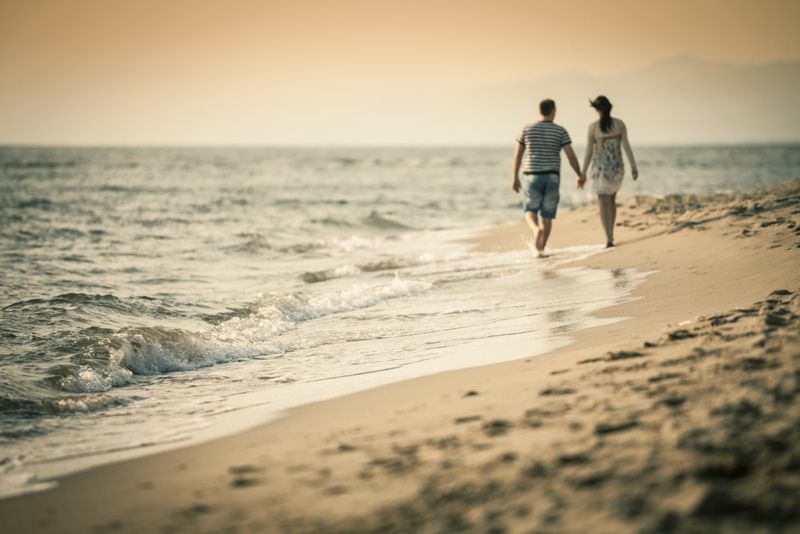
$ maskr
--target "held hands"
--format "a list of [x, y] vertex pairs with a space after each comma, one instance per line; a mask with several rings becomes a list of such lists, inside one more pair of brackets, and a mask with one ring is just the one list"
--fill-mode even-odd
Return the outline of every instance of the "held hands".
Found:
[[582, 174], [578, 176], [577, 183], [577, 188], [579, 189], [583, 189], [587, 179], [585, 175], [586, 174]]
[[519, 178], [515, 176], [512, 183], [512, 188], [515, 193], [519, 193], [521, 186]]

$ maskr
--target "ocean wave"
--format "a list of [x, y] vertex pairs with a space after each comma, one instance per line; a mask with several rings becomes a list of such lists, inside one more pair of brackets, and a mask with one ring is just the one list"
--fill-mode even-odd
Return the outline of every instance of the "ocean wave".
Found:
[[483, 166], [496, 166], [498, 162], [497, 158], [439, 156], [423, 156], [401, 155], [402, 156], [365, 157], [351, 156], [334, 157], [326, 159], [307, 159], [303, 163], [318, 169], [333, 170], [352, 167], [363, 168], [412, 168], [416, 169], [425, 168], [457, 168]]
[[116, 386], [117, 387], [124, 385], [130, 382], [133, 372], [122, 366], [121, 362], [117, 361], [106, 370], [95, 369], [87, 365], [81, 366], [76, 370], [71, 371], [67, 376], [62, 378], [59, 383], [60, 388], [64, 391], [75, 393], [81, 393], [104, 392]]
[[425, 254], [417, 257], [392, 257], [356, 265], [350, 264], [342, 265], [334, 268], [317, 271], [311, 271], [303, 273], [300, 278], [307, 283], [316, 283], [338, 278], [353, 276], [366, 272], [376, 272], [390, 270], [396, 270], [434, 262], [435, 258], [429, 254]]
[[[378, 248], [388, 239], [392, 239], [392, 236], [378, 237], [367, 237], [356, 235], [284, 243], [277, 243], [268, 239], [263, 235], [257, 232], [248, 232], [235, 235], [241, 241], [222, 247], [222, 251], [230, 253], [257, 254], [267, 251], [278, 254], [299, 255], [313, 253], [331, 253], [335, 254], [357, 250]], [[350, 223], [342, 222], [340, 226], [350, 226]], [[338, 226], [338, 223], [330, 223]]]
[[316, 271], [305, 272], [300, 277], [305, 283], [316, 283], [332, 279], [356, 275], [362, 272], [361, 268], [359, 266], [347, 264], [331, 269]]
[[126, 186], [115, 184], [99, 184], [95, 189], [102, 192], [127, 193], [129, 194], [142, 192], [143, 188], [136, 186]]
[[150, 219], [137, 219], [130, 222], [140, 225], [147, 228], [159, 227], [173, 225], [187, 225], [192, 224], [192, 221], [188, 219], [179, 217], [158, 217]]
[[121, 298], [111, 294], [97, 294], [72, 292], [62, 294], [49, 298], [38, 298], [22, 300], [5, 306], [1, 311], [29, 314], [46, 314], [55, 313], [67, 308], [72, 315], [89, 313], [93, 310], [99, 310], [103, 312], [111, 311], [128, 315], [171, 316], [176, 313], [164, 301], [150, 297], [142, 296]]
[[136, 375], [154, 375], [178, 371], [187, 371], [235, 360], [279, 353], [287, 349], [274, 341], [278, 336], [297, 327], [299, 323], [331, 315], [368, 307], [395, 298], [417, 295], [429, 290], [432, 286], [430, 282], [409, 280], [396, 277], [389, 283], [372, 285], [358, 284], [340, 291], [314, 294], [294, 293], [276, 293], [262, 294], [247, 308], [247, 312], [230, 318], [203, 332], [193, 333], [184, 330], [152, 327], [126, 329], [103, 337], [86, 351], [88, 361], [67, 370], [57, 383], [61, 390], [73, 393], [98, 393], [130, 383]]
[[[227, 347], [204, 336], [178, 329], [151, 327], [125, 329], [100, 338], [92, 346], [87, 348], [82, 358], [78, 358], [79, 364], [70, 366], [62, 370], [56, 384], [60, 390], [71, 393], [100, 393], [131, 383], [136, 375], [144, 376], [196, 369], [235, 359], [242, 352], [233, 347]], [[74, 407], [80, 409], [80, 403]]]
[[123, 304], [123, 300], [111, 294], [64, 293], [50, 298], [37, 298], [20, 301], [10, 304], [2, 309], [6, 310], [23, 307], [39, 306], [45, 304], [64, 304], [87, 305], [101, 304], [107, 306], [117, 307]]
[[367, 226], [384, 230], [399, 230], [397, 229], [407, 230], [411, 229], [411, 227], [388, 218], [373, 210], [368, 216], [362, 219], [362, 223]]
[[242, 232], [235, 236], [243, 241], [223, 247], [222, 251], [238, 253], [257, 253], [266, 250], [271, 250], [273, 247], [263, 234], [255, 232]]
[[56, 486], [56, 482], [50, 481], [41, 481], [33, 474], [24, 471], [24, 463], [25, 455], [0, 456], [0, 498], [8, 498], [19, 494], [28, 493], [45, 490]]
[[396, 276], [391, 283], [374, 285], [358, 284], [337, 292], [313, 294], [296, 293], [286, 294], [274, 293], [260, 296], [259, 301], [251, 314], [241, 317], [234, 317], [216, 326], [216, 338], [224, 340], [245, 340], [249, 342], [265, 341], [294, 327], [298, 323], [334, 314], [372, 306], [380, 302], [394, 298], [417, 295], [430, 289], [432, 284], [425, 281], [406, 280]]
[[[12, 415], [20, 417], [28, 417], [44, 415], [55, 415], [71, 413], [83, 413], [102, 410], [128, 404], [129, 400], [106, 395], [72, 395], [68, 396], [54, 397], [50, 396], [38, 399], [14, 399], [4, 396], [0, 396], [0, 412], [7, 416]], [[31, 428], [26, 433], [36, 432], [36, 428]], [[3, 431], [0, 435], [8, 438], [7, 432]], [[86, 393], [89, 391], [76, 391], [80, 393]]]
[[16, 169], [25, 170], [44, 169], [73, 168], [79, 165], [79, 162], [72, 160], [5, 160], [2, 165], [3, 168], [8, 169]]
[[53, 204], [51, 200], [47, 198], [34, 197], [32, 198], [26, 199], [18, 202], [15, 207], [19, 209], [26, 209], [31, 208], [45, 210], [52, 210]]
[[345, 237], [339, 237], [302, 242], [280, 246], [273, 247], [277, 252], [299, 254], [314, 252], [338, 253], [366, 249], [374, 249], [379, 247], [384, 243], [384, 239], [380, 238], [371, 238], [355, 235]]
[[352, 223], [343, 219], [339, 219], [334, 217], [326, 217], [318, 219], [311, 219], [310, 222], [314, 224], [318, 224], [326, 226], [343, 227], [353, 227]]
[[366, 263], [359, 265], [360, 270], [364, 272], [372, 272], [405, 268], [433, 262], [436, 259], [430, 254], [424, 254], [419, 256], [410, 258], [406, 257], [393, 257]]
[[329, 240], [326, 242], [329, 247], [346, 252], [351, 252], [355, 250], [366, 249], [374, 249], [379, 247], [383, 244], [384, 240], [379, 238], [370, 238], [354, 235], [346, 238], [337, 238]]
[[153, 375], [177, 371], [192, 370], [235, 359], [237, 351], [230, 351], [202, 335], [178, 329], [147, 327], [124, 330], [113, 335], [109, 342], [109, 366], [102, 370], [84, 367], [72, 376], [78, 378], [73, 384], [88, 391], [101, 391], [128, 383], [134, 375]]

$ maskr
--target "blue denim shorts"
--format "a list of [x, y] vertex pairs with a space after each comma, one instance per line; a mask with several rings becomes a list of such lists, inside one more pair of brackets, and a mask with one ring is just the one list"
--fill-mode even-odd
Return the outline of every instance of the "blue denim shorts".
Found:
[[525, 175], [525, 179], [522, 190], [524, 196], [523, 205], [523, 210], [538, 213], [540, 212], [543, 217], [550, 219], [555, 219], [559, 200], [559, 194], [560, 178], [559, 174], [554, 173], [550, 174]]

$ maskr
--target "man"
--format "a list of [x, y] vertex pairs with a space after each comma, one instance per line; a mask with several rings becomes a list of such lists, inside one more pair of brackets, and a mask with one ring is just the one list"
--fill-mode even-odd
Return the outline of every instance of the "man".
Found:
[[[516, 192], [522, 190], [524, 197], [523, 206], [526, 221], [534, 234], [536, 251], [540, 257], [544, 257], [544, 250], [552, 229], [552, 222], [555, 217], [559, 200], [560, 170], [561, 162], [560, 153], [563, 148], [571, 166], [578, 176], [578, 187], [582, 187], [586, 179], [582, 174], [567, 131], [561, 126], [553, 123], [556, 113], [555, 102], [549, 98], [540, 102], [541, 121], [524, 126], [518, 138], [514, 157], [512, 189]], [[520, 182], [519, 173], [524, 155], [525, 157], [523, 172], [526, 177], [524, 188]]]

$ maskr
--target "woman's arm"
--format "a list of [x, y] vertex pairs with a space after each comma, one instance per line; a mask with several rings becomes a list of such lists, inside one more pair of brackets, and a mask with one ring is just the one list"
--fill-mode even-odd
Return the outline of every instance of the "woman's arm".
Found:
[[632, 176], [635, 181], [638, 177], [638, 169], [633, 153], [631, 146], [629, 142], [627, 132], [627, 128], [624, 122], [620, 121], [622, 126], [622, 144], [630, 165], [631, 166]]

